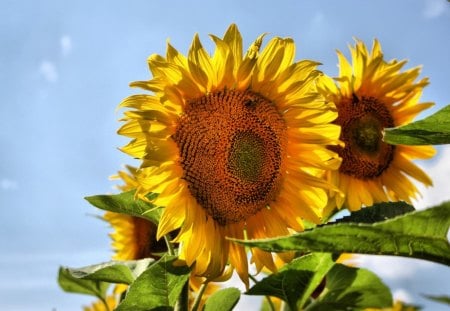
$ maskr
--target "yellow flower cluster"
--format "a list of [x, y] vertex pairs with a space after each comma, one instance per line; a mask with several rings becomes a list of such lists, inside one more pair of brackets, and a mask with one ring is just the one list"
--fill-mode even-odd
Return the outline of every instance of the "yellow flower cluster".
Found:
[[116, 231], [111, 234], [116, 259], [136, 259], [156, 256], [166, 248], [161, 237], [165, 236], [178, 245], [178, 258], [192, 269], [192, 287], [200, 281], [226, 280], [233, 268], [248, 287], [248, 255], [259, 273], [263, 268], [275, 272], [279, 262], [289, 262], [294, 256], [290, 253], [271, 254], [255, 248], [248, 250], [226, 238], [259, 239], [285, 235], [304, 230], [304, 220], [318, 224], [338, 209], [347, 208], [353, 211], [377, 202], [402, 200], [408, 202], [419, 193], [410, 178], [429, 186], [432, 180], [411, 160], [432, 158], [435, 150], [430, 146], [413, 146], [389, 145], [383, 141], [383, 129], [407, 124], [433, 103], [418, 103], [422, 90], [428, 83], [428, 79], [416, 80], [420, 72], [419, 67], [402, 71], [405, 61], [385, 60], [379, 43], [376, 39], [370, 52], [361, 40], [351, 47], [351, 62], [338, 51], [339, 77], [332, 79], [317, 69], [319, 63], [309, 60], [295, 61], [295, 45], [292, 39], [274, 37], [263, 47], [264, 35], [259, 36], [244, 52], [241, 34], [236, 25], [231, 25], [222, 38], [210, 35], [216, 49], [209, 55], [196, 34], [187, 55], [183, 55], [168, 42], [166, 56], [150, 55], [148, 64], [153, 77], [149, 80], [133, 82], [130, 86], [144, 89], [148, 93], [129, 96], [119, 106], [126, 108], [119, 133], [132, 139], [122, 150], [134, 158], [140, 159], [140, 166], [118, 174], [125, 183], [121, 190], [135, 190], [136, 198], [146, 200], [149, 193], [159, 194], [151, 202], [164, 208], [158, 226], [139, 218], [107, 212], [105, 218]]

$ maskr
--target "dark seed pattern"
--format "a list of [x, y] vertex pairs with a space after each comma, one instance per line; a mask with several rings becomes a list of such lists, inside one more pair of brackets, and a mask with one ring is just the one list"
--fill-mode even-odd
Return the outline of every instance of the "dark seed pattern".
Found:
[[180, 117], [176, 131], [172, 137], [179, 147], [180, 153], [180, 160], [184, 173], [183, 177], [187, 182], [190, 193], [205, 210], [218, 224], [223, 225], [244, 221], [269, 204], [278, 193], [281, 181], [281, 171], [284, 152], [286, 127], [283, 119], [272, 102], [260, 95], [251, 91], [221, 90], [187, 102], [185, 107], [184, 114]]
[[359, 98], [354, 93], [351, 99], [344, 99], [338, 106], [338, 117], [335, 122], [342, 127], [340, 139], [345, 143], [345, 147], [333, 146], [329, 148], [337, 152], [343, 160], [340, 168], [340, 172], [358, 179], [366, 180], [375, 178], [381, 175], [390, 165], [394, 157], [395, 146], [382, 142], [382, 132], [384, 128], [395, 126], [391, 113], [386, 106], [376, 98], [363, 96]]

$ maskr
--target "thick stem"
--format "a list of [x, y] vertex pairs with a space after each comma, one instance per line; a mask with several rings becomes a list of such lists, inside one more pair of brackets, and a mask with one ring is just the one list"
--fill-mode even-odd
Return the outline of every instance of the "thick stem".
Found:
[[174, 310], [175, 311], [188, 311], [189, 301], [189, 280], [188, 280], [183, 287], [182, 291], [175, 305]]
[[[177, 311], [188, 311], [189, 301], [189, 281], [188, 279], [183, 287], [182, 291], [175, 305], [174, 310]], [[164, 235], [164, 237], [167, 247], [169, 256], [175, 256], [176, 254], [173, 245], [170, 240], [171, 239], [169, 235]]]
[[205, 291], [208, 284], [209, 283], [203, 283], [200, 287], [198, 294], [194, 301], [193, 307], [192, 307], [191, 311], [197, 311], [200, 305], [201, 300], [204, 292]]

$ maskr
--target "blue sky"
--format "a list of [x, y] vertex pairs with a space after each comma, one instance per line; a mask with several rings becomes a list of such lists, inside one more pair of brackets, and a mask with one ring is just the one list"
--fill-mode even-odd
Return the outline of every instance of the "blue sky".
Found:
[[[290, 36], [296, 41], [298, 59], [309, 58], [323, 63], [322, 70], [332, 76], [337, 74], [335, 49], [339, 49], [348, 55], [347, 45], [356, 37], [370, 44], [373, 38], [379, 38], [387, 58], [409, 59], [408, 68], [423, 64], [422, 76], [429, 76], [432, 84], [424, 90], [423, 101], [436, 101], [436, 108], [449, 104], [448, 75], [450, 71], [450, 3], [444, 0], [320, 1], [291, 0], [263, 1], [137, 1], [24, 1], [1, 0], [0, 7], [0, 111], [2, 129], [0, 133], [0, 276], [0, 310], [78, 310], [93, 299], [88, 296], [65, 294], [56, 285], [56, 274], [59, 265], [80, 266], [108, 260], [111, 254], [108, 237], [109, 227], [94, 216], [102, 214], [83, 200], [83, 196], [112, 192], [114, 183], [107, 179], [125, 164], [134, 162], [116, 149], [127, 142], [117, 135], [120, 115], [115, 110], [121, 99], [135, 92], [128, 87], [129, 82], [150, 78], [145, 59], [152, 53], [164, 54], [166, 39], [185, 54], [196, 31], [207, 48], [213, 47], [207, 35], [211, 33], [221, 36], [231, 22], [238, 23], [246, 46], [260, 34], [266, 32], [271, 36]], [[362, 262], [380, 273], [397, 294], [414, 302], [427, 306], [426, 310], [445, 310], [439, 305], [420, 298], [421, 293], [445, 294], [450, 292], [450, 270], [440, 265], [414, 260], [364, 258]], [[421, 163], [435, 180], [436, 188], [424, 190], [424, 198], [416, 204], [423, 207], [448, 199], [449, 147], [443, 147], [435, 161]], [[244, 298], [240, 310], [247, 306]]]

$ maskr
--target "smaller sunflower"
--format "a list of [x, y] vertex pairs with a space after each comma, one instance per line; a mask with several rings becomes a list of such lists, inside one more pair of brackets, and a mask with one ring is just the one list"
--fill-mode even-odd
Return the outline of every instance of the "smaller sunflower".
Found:
[[106, 297], [105, 302], [98, 300], [94, 302], [89, 306], [85, 306], [83, 307], [83, 311], [108, 311], [113, 310], [117, 307], [118, 301], [118, 297], [115, 296], [117, 295], [110, 295]]
[[417, 311], [421, 309], [421, 308], [411, 305], [410, 305], [398, 300], [396, 300], [393, 305], [392, 307], [382, 308], [383, 309], [377, 308], [369, 308], [363, 310], [365, 311]]
[[428, 186], [432, 185], [431, 179], [411, 161], [417, 159], [429, 159], [436, 153], [432, 146], [389, 145], [383, 141], [383, 130], [387, 128], [401, 126], [409, 123], [422, 111], [432, 106], [434, 103], [418, 103], [423, 89], [428, 83], [428, 78], [415, 82], [420, 73], [420, 66], [401, 72], [406, 61], [385, 61], [378, 41], [375, 39], [370, 53], [363, 42], [357, 40], [354, 47], [350, 46], [352, 64], [338, 51], [340, 73], [336, 83], [328, 77], [322, 77], [319, 82], [319, 90], [330, 102], [334, 102], [338, 111], [338, 117], [334, 122], [342, 127], [340, 138], [346, 146], [330, 146], [329, 148], [339, 154], [343, 161], [339, 170], [327, 172], [329, 180], [344, 193], [345, 197], [334, 195], [335, 200], [330, 200], [328, 214], [337, 206], [339, 209], [342, 205], [353, 211], [378, 202], [402, 200], [408, 202], [418, 194], [418, 190], [410, 180], [412, 178]]
[[[158, 254], [168, 250], [163, 240], [156, 241], [157, 226], [149, 220], [124, 214], [107, 211], [103, 217], [113, 227], [114, 232], [109, 234], [112, 239], [112, 246], [115, 252], [113, 259], [118, 260], [133, 260], [146, 258], [150, 257], [155, 259], [159, 258]], [[125, 183], [117, 187], [122, 191], [127, 191], [134, 190], [137, 185], [135, 177], [136, 168], [127, 165], [128, 172], [119, 170], [118, 174], [112, 177], [114, 179], [120, 179]]]
[[[164, 240], [156, 240], [157, 226], [153, 223], [145, 219], [124, 214], [116, 213], [107, 211], [103, 217], [113, 227], [114, 232], [109, 235], [112, 239], [112, 246], [115, 252], [112, 259], [119, 260], [136, 260], [146, 258], [160, 259], [160, 254], [167, 251], [167, 247]], [[131, 166], [126, 166], [127, 171], [119, 171], [118, 174], [113, 176], [112, 179], [118, 179], [124, 182], [122, 185], [118, 185], [117, 188], [124, 192], [136, 189], [137, 183], [135, 176], [136, 168]], [[190, 304], [194, 301], [196, 294], [199, 290], [200, 286], [205, 280], [191, 275], [189, 283], [190, 289]], [[202, 299], [200, 303], [200, 307], [204, 304], [207, 298], [220, 288], [218, 284], [210, 283], [203, 293]], [[128, 288], [124, 285], [117, 285], [114, 292], [119, 295]], [[232, 275], [229, 272], [228, 276]]]

